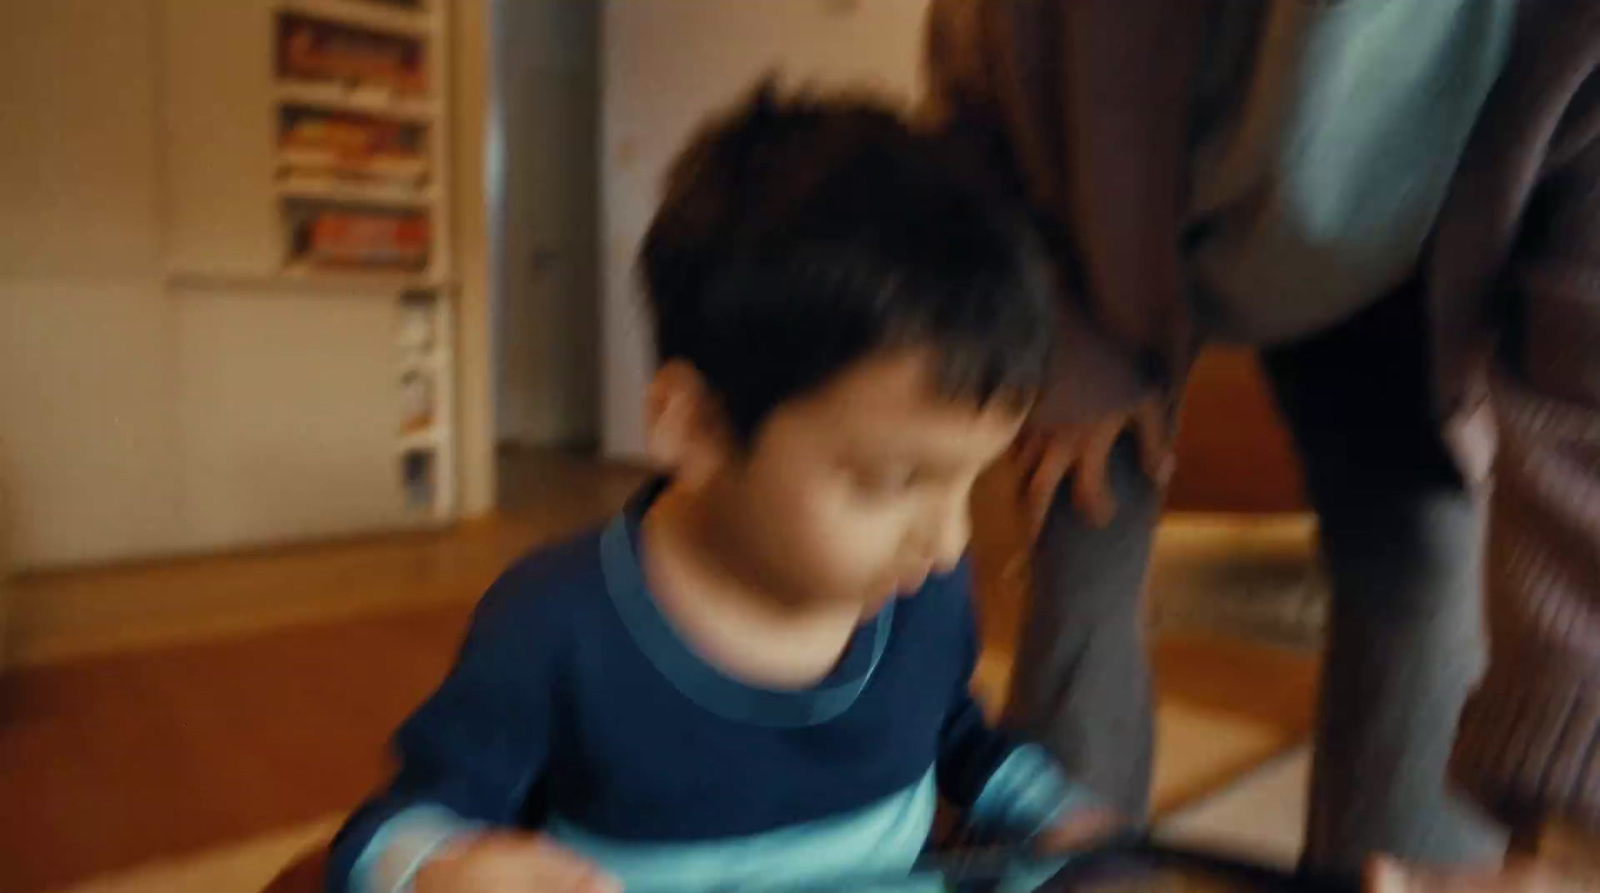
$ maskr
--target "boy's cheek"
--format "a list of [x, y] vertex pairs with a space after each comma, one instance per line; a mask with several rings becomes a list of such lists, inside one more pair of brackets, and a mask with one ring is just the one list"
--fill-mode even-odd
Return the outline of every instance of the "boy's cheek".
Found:
[[806, 504], [793, 506], [782, 522], [779, 546], [807, 566], [806, 573], [815, 576], [819, 585], [835, 590], [840, 597], [871, 597], [893, 595], [894, 575], [902, 569], [895, 566], [897, 538], [893, 520], [855, 505], [847, 498], [829, 497], [813, 492]]

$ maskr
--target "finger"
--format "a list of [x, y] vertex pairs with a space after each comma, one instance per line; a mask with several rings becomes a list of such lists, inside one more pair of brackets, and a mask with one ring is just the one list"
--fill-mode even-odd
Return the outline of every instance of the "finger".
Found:
[[1108, 481], [1108, 471], [1111, 453], [1122, 431], [1119, 427], [1109, 424], [1098, 427], [1090, 436], [1084, 446], [1078, 465], [1074, 482], [1074, 505], [1086, 521], [1095, 527], [1103, 527], [1111, 522], [1117, 510], [1117, 503]]
[[623, 893], [623, 886], [619, 881], [610, 875], [596, 868], [591, 868], [590, 872], [576, 889], [576, 893]]
[[1175, 460], [1167, 437], [1165, 410], [1159, 403], [1152, 402], [1141, 405], [1136, 416], [1135, 429], [1142, 465], [1147, 477], [1159, 487], [1165, 487], [1175, 471]]
[[538, 868], [508, 873], [507, 877], [516, 879], [516, 890], [525, 889], [530, 893], [623, 893], [623, 886], [613, 877], [590, 864], [582, 864], [575, 866], [560, 866], [541, 864]]
[[1010, 465], [1009, 471], [1014, 475], [1015, 496], [1025, 515], [1031, 512], [1029, 489], [1033, 474], [1037, 466], [1043, 442], [1038, 435], [1030, 433], [1020, 436], [1009, 457]]
[[1381, 856], [1369, 859], [1364, 870], [1363, 887], [1364, 893], [1405, 893], [1409, 885], [1405, 870], [1391, 858]]
[[1067, 438], [1055, 438], [1048, 444], [1028, 479], [1026, 502], [1032, 530], [1036, 536], [1041, 529], [1064, 478], [1076, 459], [1077, 455], [1074, 441]]
[[1029, 432], [1019, 435], [1009, 451], [1009, 459], [1022, 477], [1023, 488], [1027, 479], [1036, 465], [1046, 440], [1038, 433]]
[[545, 891], [556, 890], [571, 891], [575, 893], [620, 893], [620, 885], [612, 878], [599, 870], [597, 866], [568, 849], [545, 838], [540, 837], [530, 841], [531, 845], [521, 852], [519, 860], [526, 877], [531, 880], [537, 879], [537, 888]]
[[1108, 810], [1094, 809], [1080, 812], [1056, 824], [1040, 835], [1036, 846], [1043, 852], [1062, 852], [1084, 848], [1098, 841], [1108, 838], [1127, 824], [1120, 816]]
[[1509, 860], [1503, 866], [1485, 865], [1478, 866], [1458, 865], [1443, 869], [1409, 865], [1387, 856], [1378, 856], [1368, 861], [1364, 869], [1363, 890], [1367, 893], [1562, 893], [1562, 888], [1548, 884], [1549, 878], [1521, 869]]
[[1036, 452], [1044, 439], [1043, 434], [1040, 430], [1032, 427], [1025, 427], [1015, 438], [1010, 448], [1011, 455], [1019, 457], [1029, 452]]

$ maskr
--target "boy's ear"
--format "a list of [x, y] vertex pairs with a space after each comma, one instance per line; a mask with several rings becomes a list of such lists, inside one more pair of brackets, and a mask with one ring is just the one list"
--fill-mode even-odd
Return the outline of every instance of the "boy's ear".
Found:
[[722, 470], [731, 457], [732, 441], [720, 403], [697, 370], [686, 362], [675, 360], [662, 365], [655, 374], [647, 393], [646, 412], [647, 449], [651, 459], [672, 474], [675, 483], [693, 490], [706, 485]]

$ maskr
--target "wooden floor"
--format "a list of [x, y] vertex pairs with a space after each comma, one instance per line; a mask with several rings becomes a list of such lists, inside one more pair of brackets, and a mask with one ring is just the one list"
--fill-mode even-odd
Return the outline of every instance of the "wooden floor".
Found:
[[361, 615], [374, 611], [475, 598], [510, 560], [527, 549], [600, 520], [612, 513], [644, 478], [640, 472], [556, 454], [508, 454], [502, 463], [500, 512], [490, 520], [465, 523], [441, 534], [417, 533], [327, 544], [273, 548], [236, 556], [163, 561], [70, 573], [23, 577], [12, 585], [9, 662], [34, 665], [232, 635], [246, 635], [289, 624]]
[[[443, 533], [24, 580], [16, 609], [25, 663], [0, 679], [0, 890], [14, 893], [53, 891], [165, 861], [188, 859], [311, 824], [316, 835], [384, 776], [384, 739], [447, 668], [475, 596], [516, 553], [609, 515], [637, 482], [637, 473], [542, 456], [507, 465], [507, 508], [498, 519]], [[1307, 657], [1215, 640], [1171, 639], [1156, 646], [1163, 729], [1158, 792], [1164, 807], [1183, 803], [1304, 738], [1315, 684], [1315, 669]], [[1010, 672], [1009, 642], [1019, 613], [1019, 584], [1002, 573], [1011, 555], [1005, 518], [994, 517], [979, 550], [986, 646], [982, 687], [992, 696]]]

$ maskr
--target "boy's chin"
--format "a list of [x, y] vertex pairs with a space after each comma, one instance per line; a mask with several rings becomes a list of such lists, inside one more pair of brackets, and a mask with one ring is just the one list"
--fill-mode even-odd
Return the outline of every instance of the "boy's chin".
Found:
[[879, 583], [848, 587], [839, 586], [812, 588], [813, 596], [801, 598], [797, 603], [804, 603], [816, 608], [843, 609], [849, 606], [857, 606], [863, 619], [872, 617], [893, 601], [913, 595], [916, 590], [906, 591], [903, 583]]
[[896, 588], [882, 590], [864, 599], [862, 617], [873, 617], [890, 603], [896, 600], [914, 595], [916, 590], [908, 591]]

